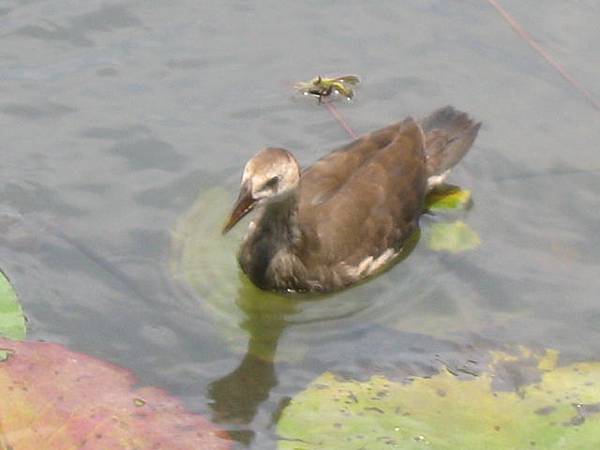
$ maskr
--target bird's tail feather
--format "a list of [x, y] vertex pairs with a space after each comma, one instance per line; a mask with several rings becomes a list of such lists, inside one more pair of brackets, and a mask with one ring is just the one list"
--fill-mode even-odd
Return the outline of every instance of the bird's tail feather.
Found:
[[425, 151], [427, 159], [428, 176], [433, 177], [443, 175], [461, 160], [471, 147], [478, 133], [481, 123], [475, 122], [465, 113], [457, 110], [449, 105], [435, 111], [430, 115], [419, 121], [425, 135]]

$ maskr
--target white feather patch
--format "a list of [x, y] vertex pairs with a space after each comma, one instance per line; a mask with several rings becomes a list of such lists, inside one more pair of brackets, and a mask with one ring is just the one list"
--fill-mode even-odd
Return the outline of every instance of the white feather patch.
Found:
[[449, 174], [450, 172], [450, 168], [442, 173], [441, 174], [429, 177], [427, 181], [428, 185], [428, 190], [430, 190], [436, 186], [437, 186], [443, 183]]
[[396, 254], [391, 247], [375, 258], [372, 256], [367, 257], [356, 266], [346, 266], [347, 276], [357, 279], [369, 275], [382, 267], [393, 258]]

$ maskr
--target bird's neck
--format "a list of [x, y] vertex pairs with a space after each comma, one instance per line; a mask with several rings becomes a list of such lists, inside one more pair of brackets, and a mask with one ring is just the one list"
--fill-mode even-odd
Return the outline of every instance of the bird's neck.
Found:
[[256, 220], [256, 227], [254, 231], [255, 239], [264, 240], [269, 242], [274, 251], [296, 246], [301, 238], [301, 234], [298, 221], [298, 194], [297, 190], [293, 190], [283, 195], [271, 199], [265, 205]]
[[286, 194], [269, 200], [258, 212], [258, 216], [249, 231], [241, 250], [239, 257], [243, 269], [258, 286], [268, 287], [269, 282], [266, 278], [270, 263], [276, 255], [282, 256], [282, 252], [288, 254], [294, 253], [294, 249], [300, 246], [302, 237], [298, 219], [298, 193], [296, 189]]

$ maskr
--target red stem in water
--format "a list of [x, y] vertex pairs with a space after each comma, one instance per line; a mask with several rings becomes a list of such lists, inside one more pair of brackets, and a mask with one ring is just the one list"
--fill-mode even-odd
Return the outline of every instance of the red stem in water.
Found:
[[495, 0], [487, 0], [489, 4], [495, 8], [499, 12], [512, 28], [521, 38], [525, 40], [530, 47], [539, 54], [555, 69], [559, 72], [561, 76], [565, 79], [587, 99], [596, 109], [600, 110], [600, 104], [587, 89], [580, 84], [566, 69], [566, 68], [556, 61], [548, 51], [547, 51], [537, 42], [533, 38], [520, 24], [516, 19]]
[[331, 101], [324, 101], [323, 103], [331, 114], [335, 119], [349, 135], [351, 138], [356, 139], [358, 136], [347, 123], [344, 119], [339, 113]]

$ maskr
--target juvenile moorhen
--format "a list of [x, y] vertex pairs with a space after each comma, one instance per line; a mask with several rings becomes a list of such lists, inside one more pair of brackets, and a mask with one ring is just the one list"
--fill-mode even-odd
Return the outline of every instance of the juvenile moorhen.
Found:
[[277, 291], [330, 291], [346, 287], [365, 278], [392, 261], [401, 250], [404, 243], [418, 227], [418, 220], [423, 211], [426, 193], [432, 186], [441, 183], [451, 168], [459, 162], [471, 147], [480, 127], [464, 113], [449, 106], [439, 109], [420, 121], [411, 118], [365, 135], [327, 155], [302, 172], [293, 154], [282, 148], [267, 148], [260, 151], [248, 161], [243, 172], [240, 193], [223, 233], [228, 231], [253, 208], [258, 209], [257, 216], [250, 224], [238, 255], [241, 268], [259, 288]]

